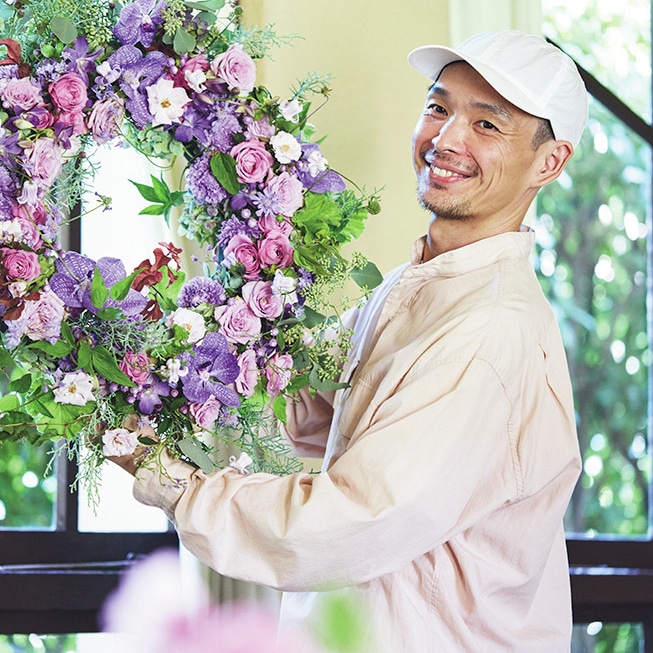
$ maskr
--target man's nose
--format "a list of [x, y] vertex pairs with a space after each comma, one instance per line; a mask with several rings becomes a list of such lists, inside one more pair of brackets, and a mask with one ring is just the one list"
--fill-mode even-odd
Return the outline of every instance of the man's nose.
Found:
[[460, 152], [465, 146], [465, 136], [467, 132], [467, 126], [461, 118], [456, 116], [450, 116], [448, 120], [442, 125], [437, 135], [432, 140], [434, 147], [441, 152], [449, 151], [456, 152]]

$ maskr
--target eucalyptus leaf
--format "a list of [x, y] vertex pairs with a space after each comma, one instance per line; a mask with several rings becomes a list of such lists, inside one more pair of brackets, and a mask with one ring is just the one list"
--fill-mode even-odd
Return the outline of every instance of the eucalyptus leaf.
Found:
[[314, 367], [309, 374], [309, 382], [310, 386], [319, 391], [324, 392], [329, 392], [348, 387], [348, 384], [339, 382], [329, 379], [321, 379], [318, 373], [318, 367]]
[[326, 321], [326, 316], [316, 311], [308, 306], [304, 306], [304, 311], [305, 319], [303, 320], [303, 324], [305, 327], [310, 329], [319, 325]]
[[209, 473], [215, 470], [215, 466], [213, 462], [196, 439], [189, 437], [181, 440], [176, 444], [181, 453], [184, 455], [199, 467], [204, 473]]
[[173, 48], [177, 54], [185, 54], [193, 50], [196, 46], [196, 38], [188, 32], [183, 27], [176, 30], [173, 42]]
[[54, 34], [62, 43], [67, 44], [71, 43], [78, 37], [78, 31], [74, 24], [70, 19], [60, 16], [55, 16], [50, 21], [50, 28]]
[[382, 274], [374, 263], [370, 261], [362, 268], [354, 268], [351, 273], [352, 279], [356, 282], [359, 287], [370, 289], [374, 288], [380, 284], [383, 280], [383, 276]]

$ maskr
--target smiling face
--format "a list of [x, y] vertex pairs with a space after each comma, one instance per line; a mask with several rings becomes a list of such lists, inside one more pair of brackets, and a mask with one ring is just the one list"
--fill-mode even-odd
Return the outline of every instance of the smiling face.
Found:
[[533, 138], [540, 123], [539, 119], [519, 109], [503, 98], [469, 65], [462, 61], [447, 65], [429, 91], [424, 110], [413, 135], [413, 161], [417, 177], [419, 201], [439, 220], [473, 221], [499, 231], [514, 230], [518, 228], [531, 201], [544, 181], [541, 172], [550, 145], [546, 143], [534, 149]]

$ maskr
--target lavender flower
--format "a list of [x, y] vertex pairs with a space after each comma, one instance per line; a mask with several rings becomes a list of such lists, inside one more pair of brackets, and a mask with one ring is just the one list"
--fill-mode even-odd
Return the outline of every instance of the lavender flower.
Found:
[[234, 390], [226, 385], [234, 382], [240, 373], [240, 369], [236, 357], [230, 352], [227, 340], [223, 334], [210, 331], [196, 348], [188, 360], [188, 373], [182, 380], [184, 394], [191, 402], [203, 404], [212, 395], [225, 405], [232, 407], [240, 407], [240, 397]]
[[89, 55], [89, 44], [85, 37], [78, 37], [74, 42], [72, 48], [65, 49], [62, 54], [62, 58], [68, 61], [70, 69], [78, 73], [85, 81], [88, 86], [88, 75], [95, 70], [95, 60], [99, 55], [103, 53], [103, 49], [99, 49]]
[[170, 386], [163, 381], [157, 380], [153, 376], [153, 382], [145, 385], [138, 399], [138, 408], [140, 412], [146, 415], [150, 415], [156, 410], [162, 406], [162, 402], [161, 397], [166, 397], [170, 395]]
[[[15, 180], [7, 168], [0, 162], [0, 220], [8, 220], [12, 218], [13, 198], [16, 192], [16, 184]], [[1, 140], [0, 142], [0, 149], [1, 147]]]
[[237, 107], [232, 103], [217, 103], [214, 109], [214, 117], [211, 123], [211, 130], [210, 135], [211, 143], [214, 147], [223, 152], [229, 152], [234, 144], [234, 140], [233, 136], [238, 133], [242, 132], [242, 126], [235, 112]]
[[232, 216], [223, 222], [218, 235], [217, 242], [218, 247], [224, 249], [234, 236], [241, 234], [248, 236], [255, 239], [260, 237], [260, 232], [257, 226], [252, 226], [236, 217], [237, 216]]
[[182, 287], [179, 293], [177, 303], [179, 307], [186, 308], [195, 308], [204, 303], [210, 304], [214, 306], [222, 305], [226, 300], [226, 294], [222, 285], [217, 281], [213, 279], [204, 277], [194, 277], [185, 283]]
[[[94, 271], [98, 270], [107, 288], [111, 287], [127, 275], [123, 263], [118, 258], [103, 257], [96, 262], [89, 258], [78, 253], [69, 251], [64, 254], [57, 262], [57, 272], [53, 274], [50, 280], [50, 284], [53, 291], [66, 305], [72, 308], [83, 308], [95, 314], [99, 309], [93, 305], [91, 298], [91, 288]], [[126, 298], [120, 302], [109, 297], [105, 303], [105, 307], [111, 307], [120, 308], [125, 315], [135, 315], [141, 312], [147, 303], [147, 299], [138, 292], [130, 290]]]

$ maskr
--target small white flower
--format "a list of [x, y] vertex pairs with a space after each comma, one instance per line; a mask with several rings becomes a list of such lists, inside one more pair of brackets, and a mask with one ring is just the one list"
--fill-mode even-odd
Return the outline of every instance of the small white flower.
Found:
[[178, 357], [173, 359], [168, 359], [166, 363], [168, 374], [168, 380], [170, 384], [175, 384], [179, 382], [179, 379], [187, 375], [188, 373], [188, 368]]
[[294, 136], [287, 132], [281, 131], [272, 137], [270, 141], [274, 151], [275, 156], [278, 162], [284, 164], [290, 163], [299, 159], [302, 152], [300, 144]]
[[93, 380], [91, 376], [82, 371], [78, 371], [65, 374], [58, 387], [53, 390], [55, 402], [63, 404], [70, 404], [79, 406], [83, 406], [90, 401], [96, 401], [93, 392]]
[[199, 69], [194, 71], [188, 70], [184, 71], [184, 77], [190, 88], [196, 92], [201, 93], [206, 88], [205, 83], [207, 78], [205, 73]]
[[193, 343], [197, 342], [203, 338], [206, 332], [204, 318], [198, 313], [186, 308], [179, 308], [168, 316], [166, 323], [168, 327], [175, 325], [182, 327], [188, 332], [188, 342]]
[[272, 292], [276, 295], [283, 295], [285, 303], [291, 303], [293, 304], [297, 302], [297, 296], [295, 291], [297, 286], [297, 279], [285, 276], [280, 270], [276, 270], [272, 285]]
[[106, 456], [119, 456], [132, 454], [135, 450], [138, 444], [137, 434], [124, 428], [108, 429], [102, 436], [103, 446], [103, 454]]
[[327, 159], [317, 149], [309, 155], [308, 160], [308, 165], [309, 173], [312, 177], [316, 177], [327, 169], [328, 163]]
[[0, 221], [0, 243], [7, 244], [21, 241], [23, 234], [23, 230], [20, 223], [17, 219]]
[[190, 103], [190, 99], [183, 88], [175, 87], [171, 79], [161, 78], [154, 84], [147, 88], [149, 111], [155, 117], [151, 126], [168, 125], [179, 120], [183, 114], [183, 110], [186, 104]]
[[302, 109], [302, 107], [298, 99], [294, 99], [290, 101], [282, 100], [279, 105], [280, 112], [284, 119], [293, 122], [297, 121], [299, 115]]

